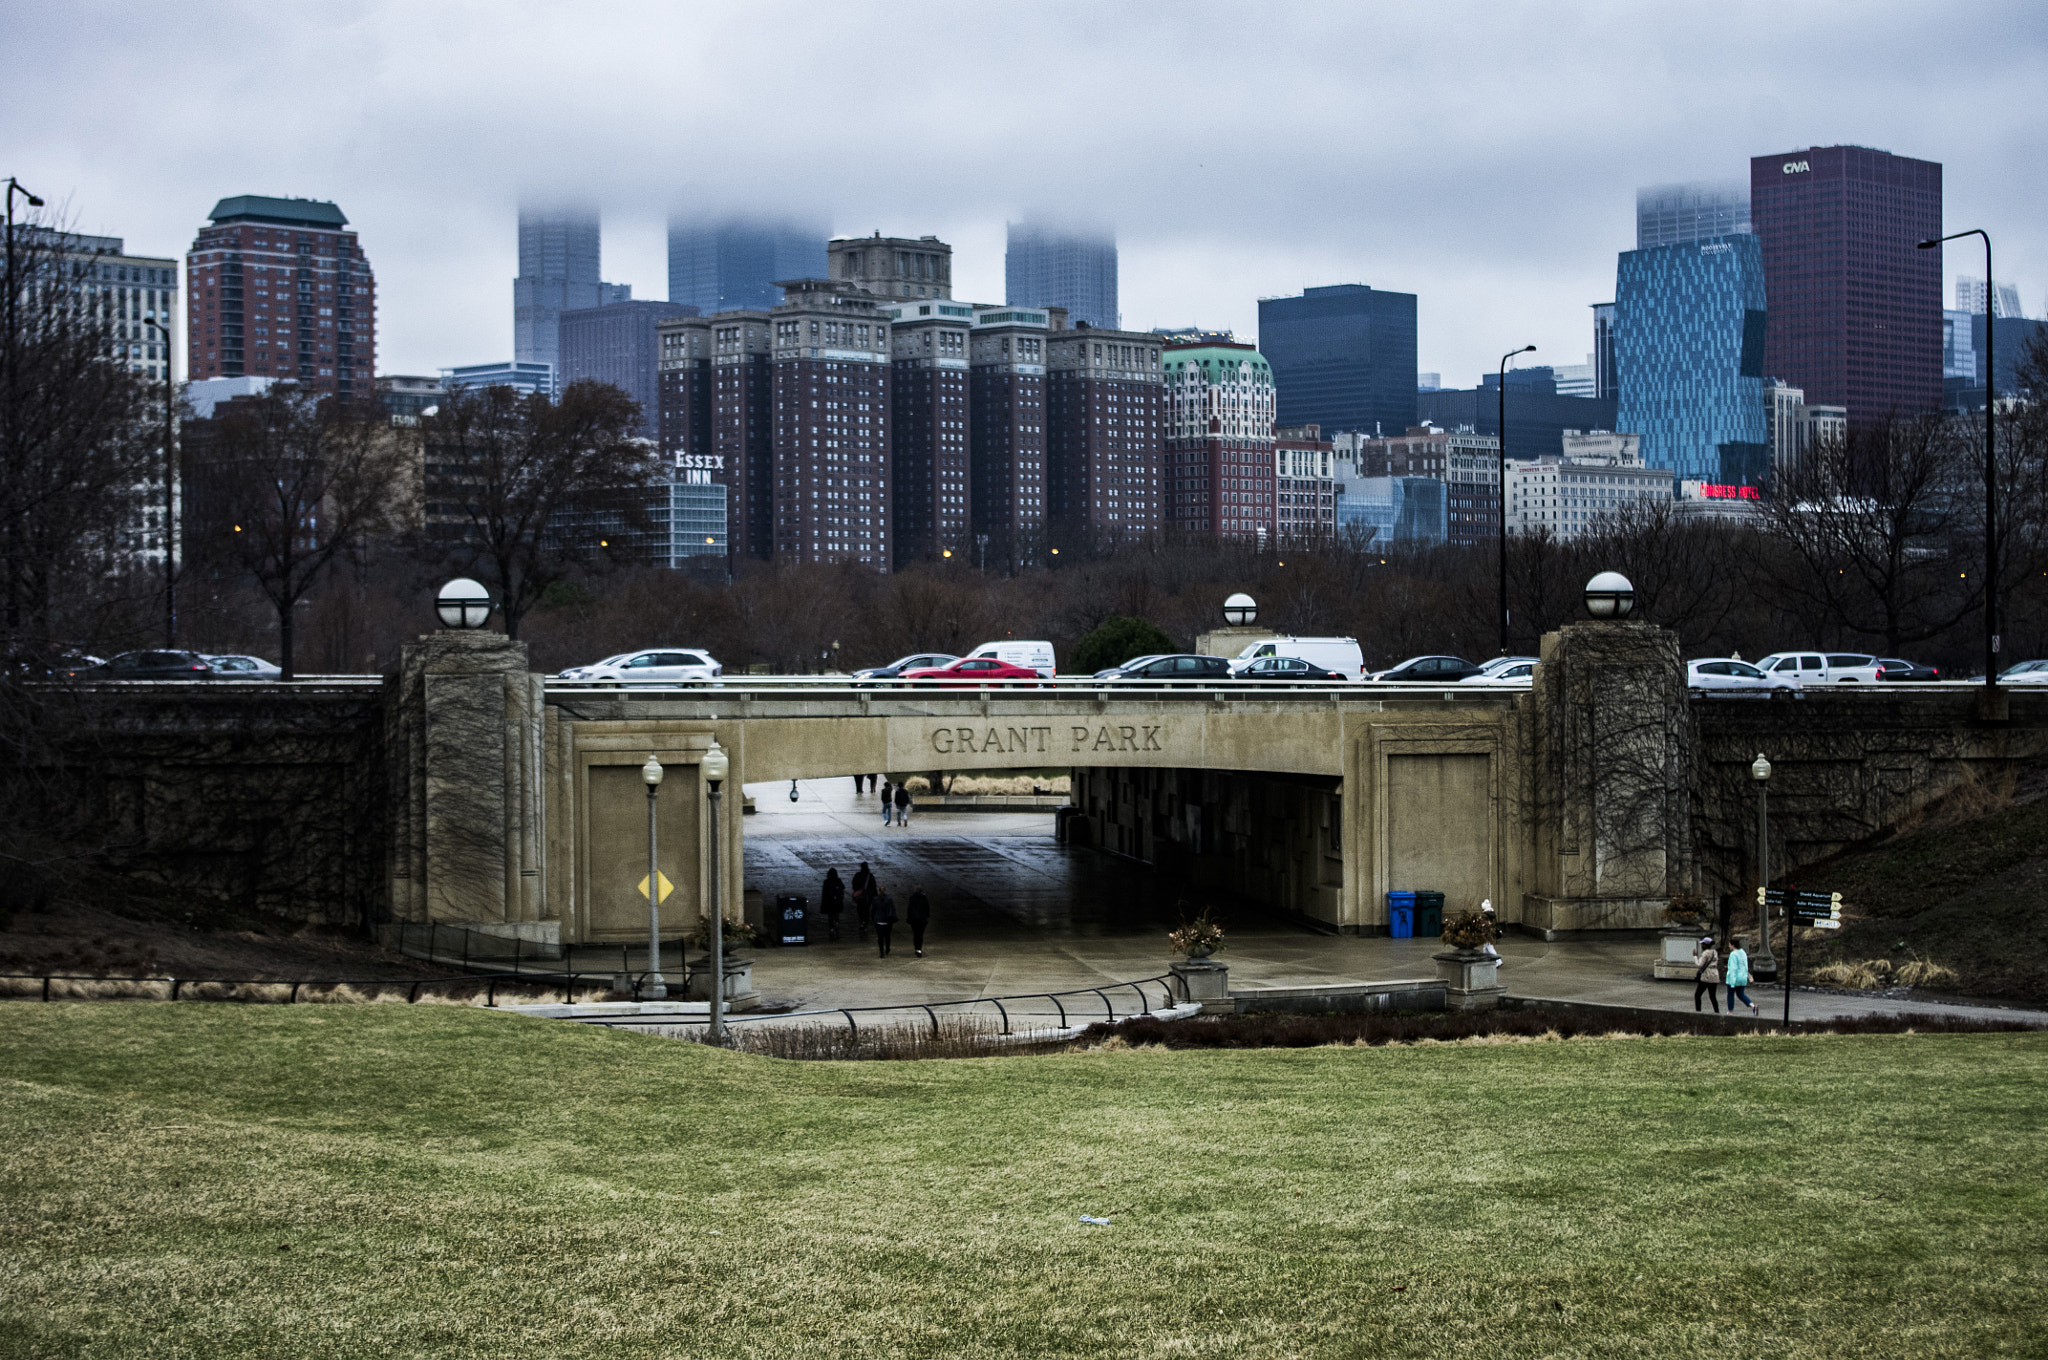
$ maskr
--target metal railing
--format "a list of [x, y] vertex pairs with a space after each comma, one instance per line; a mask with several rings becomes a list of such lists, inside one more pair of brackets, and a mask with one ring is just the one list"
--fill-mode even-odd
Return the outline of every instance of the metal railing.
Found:
[[[483, 988], [486, 1007], [496, 1007], [499, 989], [526, 986], [558, 988], [571, 996], [577, 988], [592, 989], [591, 974], [527, 972], [519, 973], [481, 973], [445, 978], [398, 979], [384, 978], [185, 978], [162, 975], [53, 974], [19, 973], [0, 974], [0, 982], [21, 981], [40, 982], [40, 1000], [132, 999], [178, 1001], [186, 990], [205, 987], [289, 989], [280, 1004], [296, 1004], [306, 989], [353, 987], [379, 992], [405, 990], [408, 1004], [419, 1001], [422, 990]], [[132, 985], [160, 989], [168, 983], [168, 991], [159, 995], [139, 991], [121, 998], [52, 997], [52, 984], [58, 982]], [[258, 998], [241, 995], [194, 995], [189, 1000], [255, 1003]], [[0, 993], [0, 999], [22, 999], [21, 993]], [[641, 969], [631, 977], [645, 975]]]

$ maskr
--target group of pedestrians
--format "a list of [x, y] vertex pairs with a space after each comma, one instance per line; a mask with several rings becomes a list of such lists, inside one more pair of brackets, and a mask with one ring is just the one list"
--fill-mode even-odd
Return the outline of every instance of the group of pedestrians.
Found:
[[1738, 998], [1755, 1015], [1761, 1013], [1746, 991], [1752, 975], [1743, 937], [1731, 937], [1729, 950], [1724, 959], [1717, 947], [1714, 937], [1710, 935], [1702, 938], [1694, 947], [1693, 958], [1696, 967], [1694, 1005], [1696, 1012], [1700, 1011], [1703, 997], [1718, 1015], [1721, 1009], [1715, 990], [1725, 979], [1728, 1012], [1733, 1016]]
[[[865, 860], [852, 878], [851, 893], [859, 936], [865, 939], [872, 928], [878, 947], [878, 957], [890, 957], [894, 924], [898, 921], [898, 908], [894, 899], [884, 888]], [[834, 867], [828, 871], [820, 891], [821, 910], [827, 921], [829, 939], [836, 940], [839, 935], [839, 919], [846, 905], [848, 887]], [[923, 958], [925, 932], [930, 920], [930, 902], [920, 885], [916, 885], [907, 900], [903, 920], [910, 926], [915, 956]]]
[[898, 827], [907, 827], [913, 804], [911, 795], [906, 784], [892, 785], [886, 781], [881, 784], [880, 796], [882, 823], [885, 827], [891, 824], [892, 812]]

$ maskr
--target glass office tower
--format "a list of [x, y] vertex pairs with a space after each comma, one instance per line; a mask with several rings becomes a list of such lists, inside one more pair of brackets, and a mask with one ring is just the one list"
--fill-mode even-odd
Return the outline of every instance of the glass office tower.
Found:
[[1119, 328], [1117, 244], [1113, 233], [1067, 231], [1030, 223], [1008, 223], [1005, 265], [1005, 299], [1009, 307], [1066, 308], [1070, 327], [1084, 322], [1090, 327], [1114, 330]]
[[1300, 297], [1263, 298], [1259, 302], [1259, 349], [1271, 366], [1278, 404], [1276, 423], [1282, 426], [1320, 425], [1326, 436], [1340, 431], [1395, 436], [1417, 422], [1417, 295], [1377, 290], [1360, 283], [1307, 288]]
[[1750, 190], [1746, 181], [1671, 183], [1640, 188], [1637, 193], [1637, 249], [1711, 239], [1751, 231]]
[[1757, 237], [1732, 233], [1718, 238], [1626, 252], [1618, 258], [1613, 349], [1619, 390], [1616, 429], [1640, 435], [1642, 460], [1650, 466], [1670, 468], [1677, 479], [1734, 484], [1758, 484], [1767, 469], [1767, 433], [1762, 380], [1766, 331], [1763, 258]]
[[679, 215], [670, 218], [668, 239], [669, 301], [694, 306], [703, 315], [742, 309], [766, 310], [782, 304], [783, 294], [774, 284], [781, 280], [827, 277], [827, 232], [823, 227], [790, 221], [738, 217], [698, 218]]

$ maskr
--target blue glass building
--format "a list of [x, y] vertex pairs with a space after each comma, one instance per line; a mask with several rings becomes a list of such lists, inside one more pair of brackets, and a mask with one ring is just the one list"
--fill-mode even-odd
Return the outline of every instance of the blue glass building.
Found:
[[670, 219], [668, 237], [668, 301], [696, 307], [703, 316], [738, 309], [768, 309], [783, 303], [782, 290], [774, 286], [777, 280], [827, 277], [826, 230], [792, 222], [741, 218], [699, 219], [676, 216]]
[[1093, 328], [1119, 329], [1118, 280], [1118, 252], [1112, 231], [1074, 231], [1033, 223], [1008, 223], [1005, 265], [1005, 301], [1009, 306], [1067, 308], [1070, 327], [1084, 322]]
[[1641, 457], [1650, 467], [1671, 468], [1676, 479], [1756, 484], [1767, 466], [1767, 425], [1762, 393], [1765, 298], [1761, 243], [1753, 234], [1728, 235], [1625, 252], [1619, 256], [1614, 323], [1614, 347], [1618, 400], [1615, 430], [1641, 435]]
[[1417, 422], [1417, 298], [1412, 294], [1381, 291], [1359, 283], [1307, 288], [1300, 297], [1263, 298], [1259, 302], [1259, 349], [1272, 367], [1277, 403], [1276, 423], [1282, 426], [1319, 425], [1326, 436], [1341, 431], [1393, 437]]

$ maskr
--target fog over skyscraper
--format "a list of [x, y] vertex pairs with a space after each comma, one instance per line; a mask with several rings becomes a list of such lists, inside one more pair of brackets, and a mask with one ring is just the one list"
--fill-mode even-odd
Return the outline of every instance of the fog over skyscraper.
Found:
[[1097, 328], [1116, 329], [1121, 326], [1118, 299], [1118, 253], [1113, 230], [1078, 230], [1027, 222], [1007, 224], [1005, 300], [1009, 306], [1066, 308], [1070, 325], [1081, 323]]
[[1745, 181], [1737, 180], [1665, 184], [1644, 187], [1637, 190], [1637, 250], [1751, 232], [1750, 187]]
[[784, 300], [776, 281], [827, 276], [825, 226], [795, 220], [735, 215], [713, 216], [677, 212], [670, 216], [668, 242], [668, 301], [696, 306], [704, 316], [731, 310], [773, 308]]
[[631, 299], [631, 286], [601, 283], [601, 231], [598, 207], [588, 201], [522, 202], [519, 213], [519, 274], [514, 283], [514, 362], [548, 363], [560, 374], [559, 318], [562, 312], [603, 306]]

